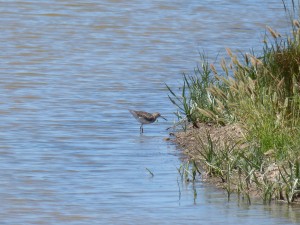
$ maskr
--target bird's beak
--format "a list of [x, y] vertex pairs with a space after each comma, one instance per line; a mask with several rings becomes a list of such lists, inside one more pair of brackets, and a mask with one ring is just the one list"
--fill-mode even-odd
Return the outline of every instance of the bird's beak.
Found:
[[161, 116], [160, 117], [167, 121], [167, 119], [165, 117]]

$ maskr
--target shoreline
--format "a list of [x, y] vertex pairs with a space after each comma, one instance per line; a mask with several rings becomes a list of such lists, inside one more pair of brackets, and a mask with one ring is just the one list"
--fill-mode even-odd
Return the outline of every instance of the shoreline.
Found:
[[[201, 181], [214, 185], [216, 187], [227, 191], [228, 199], [231, 194], [236, 194], [247, 200], [251, 204], [252, 199], [261, 199], [265, 203], [277, 202], [278, 203], [300, 204], [300, 200], [299, 196], [295, 197], [292, 203], [288, 201], [282, 190], [278, 190], [273, 185], [276, 183], [281, 182], [280, 173], [280, 166], [276, 164], [272, 157], [272, 154], [264, 154], [264, 160], [265, 166], [260, 172], [259, 170], [253, 171], [253, 177], [248, 177], [242, 176], [238, 168], [232, 168], [229, 174], [226, 175], [226, 171], [222, 174], [211, 172], [211, 165], [207, 166], [207, 159], [205, 159], [205, 148], [213, 145], [216, 152], [220, 152], [229, 148], [233, 151], [242, 151], [243, 149], [247, 150], [248, 146], [245, 141], [245, 133], [239, 125], [233, 124], [222, 126], [205, 123], [199, 123], [197, 128], [191, 125], [184, 131], [177, 131], [173, 133], [174, 137], [171, 141], [179, 146], [179, 150], [182, 151], [188, 162], [197, 167], [196, 170], [200, 176]], [[249, 185], [247, 188], [243, 187], [241, 179], [249, 180]], [[272, 190], [268, 191], [261, 186], [271, 184], [265, 188], [271, 188]], [[278, 195], [274, 195], [275, 191], [279, 191]], [[187, 181], [191, 181], [195, 179], [190, 179]], [[225, 158], [222, 160], [225, 162]]]

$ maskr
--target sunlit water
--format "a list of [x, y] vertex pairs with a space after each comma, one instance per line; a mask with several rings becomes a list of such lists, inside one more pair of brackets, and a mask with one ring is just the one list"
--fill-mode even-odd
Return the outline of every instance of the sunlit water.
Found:
[[[163, 140], [169, 134], [166, 130], [176, 119], [172, 113], [175, 109], [168, 100], [165, 83], [175, 87], [181, 82], [181, 73], [192, 71], [199, 59], [198, 52], [204, 50], [213, 61], [218, 54], [222, 55], [226, 46], [236, 51], [260, 48], [266, 24], [284, 31], [286, 22], [281, 1], [235, 1], [131, 1], [109, 0], [69, 1], [41, 0], [15, 1], [0, 1], [0, 60], [1, 81], [0, 86], [0, 200], [0, 224], [7, 224], [291, 224], [299, 222], [300, 215], [297, 209], [285, 206], [255, 204], [248, 206], [235, 200], [228, 202], [223, 192], [203, 183], [184, 185], [176, 169], [181, 165], [180, 153], [174, 145]], [[139, 135], [139, 125], [129, 113], [127, 109], [139, 109], [151, 112], [158, 111], [168, 118], [168, 122], [163, 121], [144, 127], [145, 134]], [[154, 173], [153, 178], [147, 169]], [[194, 199], [194, 190], [197, 195]]]

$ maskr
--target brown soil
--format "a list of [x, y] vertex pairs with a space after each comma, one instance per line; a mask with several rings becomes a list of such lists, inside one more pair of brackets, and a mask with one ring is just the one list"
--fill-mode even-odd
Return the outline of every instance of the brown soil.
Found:
[[193, 155], [196, 148], [198, 144], [197, 138], [201, 138], [201, 140], [207, 143], [207, 135], [209, 134], [214, 144], [218, 145], [220, 147], [227, 144], [234, 144], [242, 140], [244, 136], [242, 129], [237, 125], [233, 125], [219, 126], [202, 123], [197, 125], [200, 128], [194, 128], [191, 126], [185, 131], [175, 133], [175, 138], [176, 136], [175, 142], [185, 149], [185, 153]]

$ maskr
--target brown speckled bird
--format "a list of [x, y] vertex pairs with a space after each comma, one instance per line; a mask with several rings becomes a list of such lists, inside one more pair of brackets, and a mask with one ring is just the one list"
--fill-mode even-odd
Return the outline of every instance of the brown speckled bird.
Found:
[[141, 123], [140, 129], [140, 133], [143, 133], [143, 125], [145, 124], [149, 124], [155, 122], [158, 117], [160, 117], [164, 119], [164, 120], [168, 120], [159, 114], [161, 113], [156, 112], [151, 114], [151, 113], [146, 112], [142, 111], [139, 111], [129, 110], [132, 115]]

